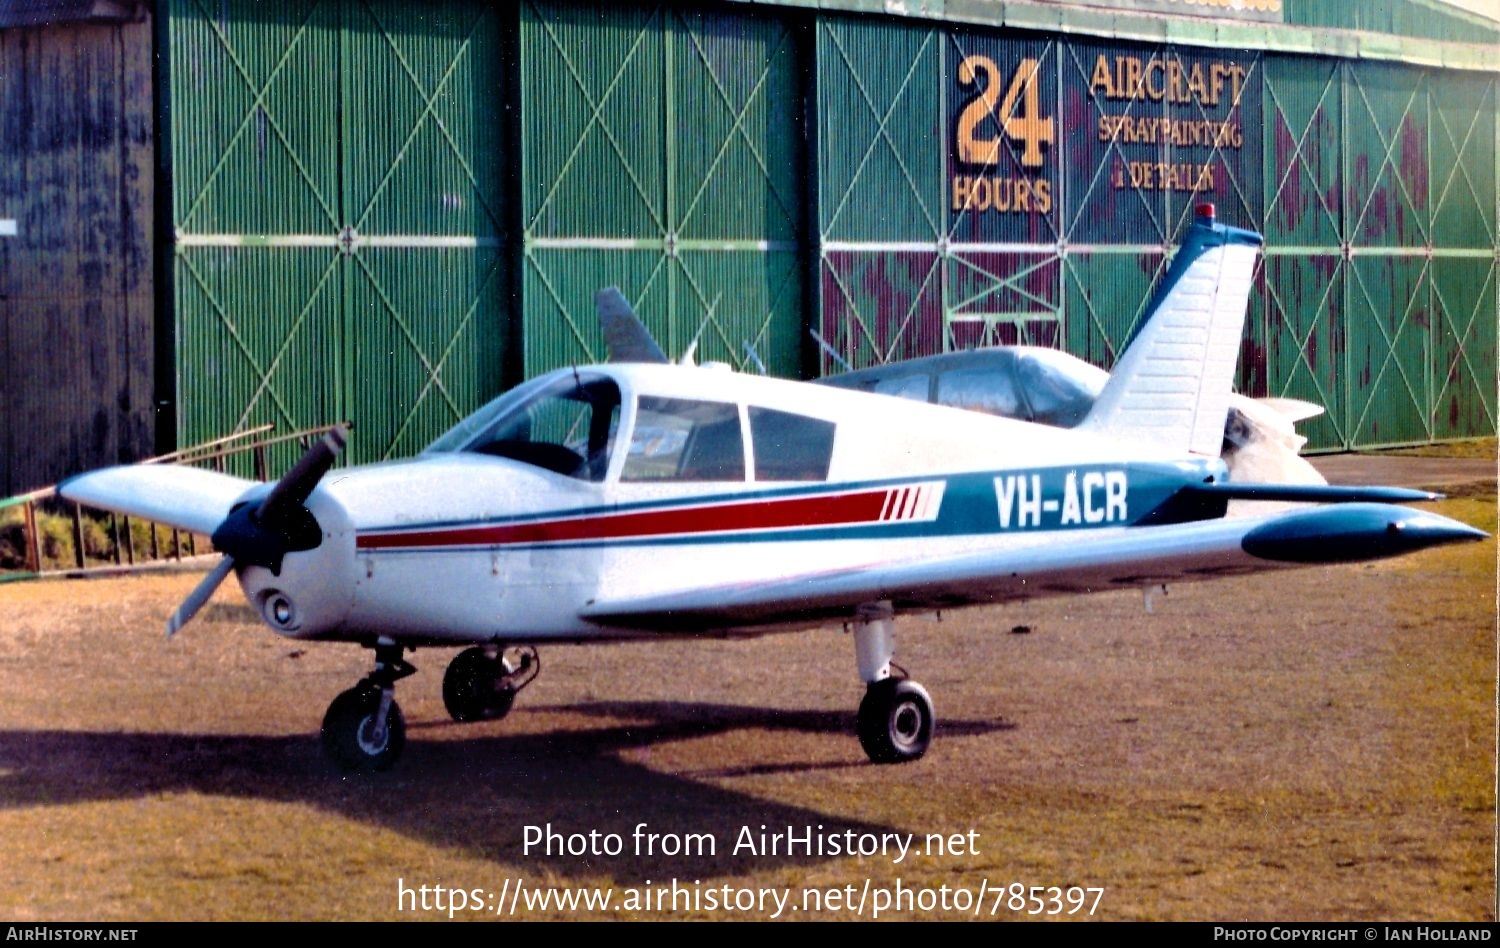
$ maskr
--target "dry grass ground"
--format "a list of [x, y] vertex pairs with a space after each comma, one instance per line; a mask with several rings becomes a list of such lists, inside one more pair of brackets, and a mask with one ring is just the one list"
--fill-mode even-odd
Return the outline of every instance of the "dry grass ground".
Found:
[[[323, 762], [315, 735], [327, 702], [368, 670], [368, 654], [353, 646], [300, 646], [264, 631], [228, 590], [176, 641], [162, 641], [163, 618], [198, 578], [191, 574], [0, 586], [0, 835], [0, 917], [22, 920], [398, 919], [397, 882], [499, 890], [508, 878], [539, 886], [632, 885], [676, 879], [732, 886], [994, 885], [1103, 886], [1096, 917], [1108, 919], [1495, 919], [1496, 551], [1494, 540], [1371, 565], [1315, 569], [1176, 587], [1146, 616], [1139, 594], [1109, 594], [902, 622], [898, 660], [932, 690], [942, 724], [932, 752], [911, 766], [868, 765], [851, 732], [859, 692], [849, 637], [829, 630], [761, 639], [543, 649], [543, 674], [506, 721], [456, 726], [442, 712], [439, 680], [452, 650], [421, 650], [412, 659], [423, 671], [398, 689], [411, 728], [406, 756], [392, 774], [342, 779]], [[915, 833], [978, 833], [978, 854], [881, 859], [733, 855], [729, 850], [739, 826]], [[658, 832], [716, 834], [715, 857], [549, 857], [522, 853], [523, 826], [548, 823], [566, 832], [628, 832], [642, 821]], [[1449, 500], [1440, 509], [1494, 532], [1494, 495]], [[940, 910], [892, 917], [947, 917]]]

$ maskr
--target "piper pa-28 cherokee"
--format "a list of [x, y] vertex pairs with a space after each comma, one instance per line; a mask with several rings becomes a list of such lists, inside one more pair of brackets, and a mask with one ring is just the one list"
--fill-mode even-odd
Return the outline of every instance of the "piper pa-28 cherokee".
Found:
[[[450, 663], [442, 683], [445, 706], [457, 721], [503, 716], [537, 671], [536, 644], [700, 635], [741, 635], [843, 622], [852, 625], [857, 672], [868, 687], [857, 714], [857, 737], [871, 760], [890, 763], [921, 757], [932, 739], [936, 718], [926, 689], [893, 670], [894, 618], [900, 614], [1213, 577], [1217, 575], [1390, 556], [1486, 534], [1450, 519], [1392, 503], [1435, 498], [1417, 490], [1235, 481], [1221, 456], [1232, 383], [1260, 236], [1214, 222], [1210, 208], [1195, 220], [1159, 288], [1151, 310], [1081, 422], [1066, 429], [862, 391], [682, 365], [620, 364], [563, 369], [530, 380], [479, 409], [414, 458], [329, 472], [346, 436], [335, 428], [274, 485], [187, 467], [125, 466], [84, 474], [60, 486], [65, 498], [210, 534], [223, 558], [169, 620], [169, 635], [191, 619], [231, 571], [265, 624], [291, 639], [359, 642], [374, 650], [374, 671], [331, 703], [321, 727], [325, 750], [344, 769], [388, 769], [402, 752], [406, 731], [393, 686], [416, 670], [403, 658], [409, 648], [471, 644]], [[1269, 513], [1225, 517], [1230, 501], [1276, 502]]]

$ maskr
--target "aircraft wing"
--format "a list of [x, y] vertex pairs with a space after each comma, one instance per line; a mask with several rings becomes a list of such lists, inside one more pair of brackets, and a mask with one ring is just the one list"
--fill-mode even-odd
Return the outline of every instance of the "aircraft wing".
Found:
[[1358, 561], [1402, 554], [1438, 544], [1486, 537], [1485, 533], [1436, 514], [1389, 504], [1351, 503], [1259, 517], [1125, 528], [1109, 536], [1079, 540], [1054, 534], [1048, 542], [1017, 549], [952, 555], [930, 560], [891, 560], [849, 569], [801, 574], [759, 583], [727, 584], [620, 601], [599, 601], [583, 611], [583, 617], [600, 624], [667, 632], [730, 629], [848, 619], [860, 603], [889, 600], [898, 611], [919, 611], [1185, 581], [1311, 564]]
[[141, 464], [107, 468], [73, 477], [58, 485], [58, 493], [66, 499], [88, 506], [139, 517], [201, 534], [211, 534], [223, 522], [234, 502], [259, 482], [193, 467], [162, 464]]

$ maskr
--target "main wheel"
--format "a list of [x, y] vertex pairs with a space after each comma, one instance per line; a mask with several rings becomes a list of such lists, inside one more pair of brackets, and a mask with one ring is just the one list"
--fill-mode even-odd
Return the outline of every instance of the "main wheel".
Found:
[[485, 717], [502, 718], [508, 713], [515, 701], [516, 690], [506, 687], [496, 688], [496, 681], [506, 673], [500, 658], [489, 656], [483, 647], [473, 647], [463, 651], [452, 660], [445, 673], [442, 688], [444, 704], [453, 720], [463, 722], [478, 720]]
[[404, 748], [405, 734], [404, 717], [397, 703], [391, 700], [383, 735], [377, 732], [376, 719], [381, 703], [381, 689], [362, 684], [343, 692], [330, 704], [322, 724], [321, 737], [325, 753], [344, 771], [370, 770], [383, 771], [393, 766]]
[[934, 733], [935, 718], [930, 697], [921, 685], [909, 679], [889, 678], [870, 684], [858, 710], [857, 731], [860, 742], [870, 760], [876, 763], [897, 763], [920, 758], [928, 749]]

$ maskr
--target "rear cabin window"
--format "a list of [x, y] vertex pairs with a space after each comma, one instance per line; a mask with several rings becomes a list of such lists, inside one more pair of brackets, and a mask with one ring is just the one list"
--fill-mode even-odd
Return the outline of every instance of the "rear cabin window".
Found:
[[738, 408], [735, 404], [644, 396], [639, 399], [634, 431], [621, 477], [622, 481], [645, 482], [676, 481], [743, 481], [745, 477], [744, 446]]
[[817, 481], [826, 480], [831, 462], [836, 427], [834, 423], [819, 419], [770, 409], [751, 407], [749, 415], [754, 453], [755, 477], [756, 481]]

